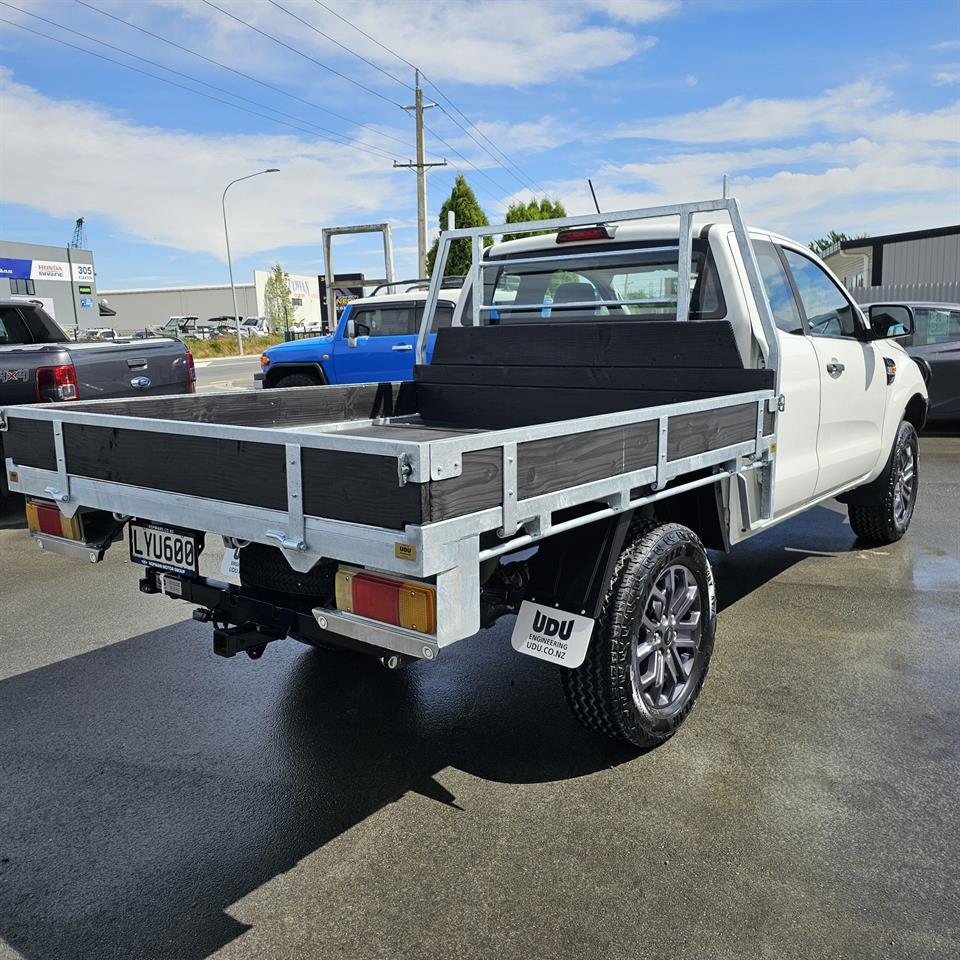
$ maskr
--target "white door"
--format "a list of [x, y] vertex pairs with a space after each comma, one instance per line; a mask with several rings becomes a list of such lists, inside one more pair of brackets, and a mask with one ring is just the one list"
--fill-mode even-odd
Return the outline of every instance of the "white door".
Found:
[[779, 516], [794, 507], [813, 498], [819, 470], [817, 443], [820, 408], [820, 381], [817, 355], [811, 340], [805, 335], [800, 311], [791, 285], [778, 252], [771, 242], [757, 238], [752, 243], [778, 332], [780, 346], [781, 392], [785, 398], [785, 409], [779, 417], [774, 494], [774, 513]]
[[821, 494], [845, 485], [869, 473], [881, 456], [880, 447], [887, 388], [885, 365], [874, 344], [865, 338], [866, 332], [856, 308], [822, 266], [809, 255], [784, 247], [784, 256], [794, 281], [803, 311], [808, 336], [817, 356], [820, 382], [820, 424], [817, 443], [819, 472], [815, 493]]

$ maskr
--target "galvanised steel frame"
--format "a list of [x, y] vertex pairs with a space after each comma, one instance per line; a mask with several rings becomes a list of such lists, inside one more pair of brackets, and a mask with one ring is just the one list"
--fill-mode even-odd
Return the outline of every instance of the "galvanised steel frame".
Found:
[[[10, 408], [0, 412], [0, 431], [6, 427], [5, 417], [52, 422], [57, 470], [47, 470], [6, 463], [11, 490], [56, 501], [65, 516], [73, 516], [80, 506], [280, 547], [292, 568], [306, 572], [324, 557], [437, 583], [437, 634], [433, 635], [392, 627], [336, 610], [318, 608], [313, 612], [321, 627], [390, 650], [433, 660], [442, 647], [476, 633], [480, 625], [480, 563], [551, 536], [725, 478], [734, 478], [743, 494], [745, 473], [759, 469], [763, 475], [761, 519], [772, 516], [773, 456], [777, 431], [764, 435], [765, 411], [777, 414], [780, 376], [776, 388], [423, 442], [342, 434], [343, 427], [357, 427], [358, 421], [286, 429], [236, 426], [99, 414], [92, 409], [51, 409], [40, 406]], [[278, 511], [70, 475], [64, 455], [63, 424], [67, 423], [284, 445], [287, 469], [287, 511]], [[501, 449], [503, 491], [500, 505], [440, 522], [406, 526], [402, 531], [304, 515], [301, 463], [303, 448], [347, 451], [397, 458], [398, 485], [445, 480], [461, 475], [464, 454], [477, 449]], [[522, 500], [517, 495], [517, 447], [525, 442], [656, 421], [659, 453], [654, 465]], [[692, 255], [690, 220], [694, 213], [726, 211], [730, 218], [768, 343], [762, 345], [766, 366], [777, 369], [779, 356], [776, 330], [736, 200], [719, 200], [605, 214], [605, 223], [680, 216], [679, 277], [689, 276]], [[756, 433], [748, 440], [678, 459], [668, 459], [670, 418], [751, 403], [756, 405]], [[422, 363], [450, 241], [470, 238], [475, 254], [468, 283], [480, 289], [482, 237], [499, 233], [524, 233], [597, 223], [597, 216], [589, 216], [443, 232], [417, 346], [418, 361]], [[553, 523], [556, 511], [588, 503], [597, 509], [575, 519]], [[35, 534], [46, 548], [77, 556], [86, 553], [70, 543]], [[689, 285], [678, 283], [678, 321], [688, 318]], [[710, 474], [669, 486], [670, 481], [706, 468]], [[480, 536], [494, 531], [500, 542], [481, 550]], [[481, 305], [479, 297], [473, 298], [473, 321], [478, 322]], [[568, 260], [572, 250], [544, 260]], [[412, 548], [400, 559], [397, 544]]]

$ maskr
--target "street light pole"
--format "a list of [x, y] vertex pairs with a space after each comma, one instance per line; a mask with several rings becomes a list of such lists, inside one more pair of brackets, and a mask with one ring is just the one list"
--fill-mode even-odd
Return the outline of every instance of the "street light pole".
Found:
[[279, 172], [279, 168], [269, 168], [253, 174], [238, 178], [228, 183], [223, 191], [222, 200], [222, 209], [228, 266], [234, 310], [239, 356], [244, 356], [242, 337], [235, 285], [233, 275], [225, 201], [228, 189], [236, 183], [264, 174]]

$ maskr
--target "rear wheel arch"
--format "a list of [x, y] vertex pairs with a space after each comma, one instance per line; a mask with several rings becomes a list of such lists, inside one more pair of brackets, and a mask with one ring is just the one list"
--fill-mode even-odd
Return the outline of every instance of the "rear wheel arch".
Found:
[[694, 532], [705, 547], [727, 552], [730, 546], [721, 489], [718, 481], [655, 502], [541, 541], [537, 554], [528, 561], [531, 576], [528, 593], [541, 602], [556, 604], [559, 608], [591, 617], [599, 616], [607, 585], [624, 547], [643, 530], [661, 524], [679, 524]]

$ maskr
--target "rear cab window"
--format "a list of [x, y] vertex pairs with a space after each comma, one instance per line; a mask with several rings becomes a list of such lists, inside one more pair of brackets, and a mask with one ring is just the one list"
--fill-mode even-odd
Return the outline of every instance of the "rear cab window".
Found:
[[[613, 320], [672, 320], [676, 318], [678, 281], [677, 246], [623, 243], [570, 247], [568, 261], [535, 262], [550, 252], [540, 248], [503, 256], [508, 260], [531, 259], [530, 265], [515, 262], [498, 269], [485, 269], [484, 309], [481, 313], [481, 325], [585, 320], [600, 317]], [[727, 312], [713, 260], [706, 241], [694, 241], [690, 278], [690, 320], [723, 319]], [[470, 296], [464, 309], [463, 324], [471, 324]]]

